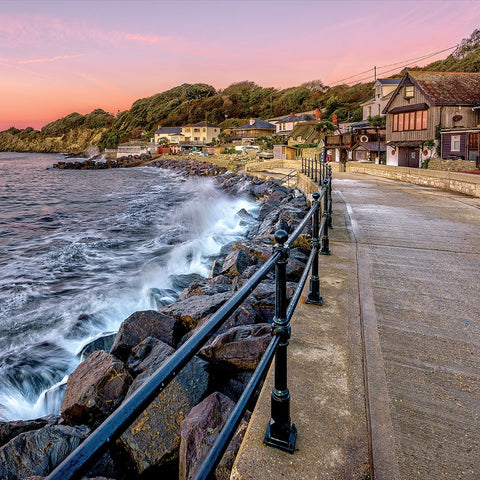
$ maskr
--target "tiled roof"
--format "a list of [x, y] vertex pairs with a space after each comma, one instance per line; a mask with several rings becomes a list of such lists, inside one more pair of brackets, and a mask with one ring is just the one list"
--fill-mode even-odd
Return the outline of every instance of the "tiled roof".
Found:
[[316, 119], [315, 115], [307, 114], [302, 114], [300, 115], [290, 115], [279, 120], [276, 122], [279, 123], [295, 122], [306, 121], [314, 120]]
[[177, 134], [181, 133], [182, 128], [180, 127], [164, 127], [157, 129], [155, 132], [155, 134]]
[[480, 73], [452, 72], [411, 71], [407, 73], [416, 84], [417, 84], [433, 105], [480, 105]]
[[253, 123], [249, 123], [239, 128], [243, 130], [252, 129], [264, 129], [275, 130], [276, 127], [272, 124], [260, 119], [256, 119]]

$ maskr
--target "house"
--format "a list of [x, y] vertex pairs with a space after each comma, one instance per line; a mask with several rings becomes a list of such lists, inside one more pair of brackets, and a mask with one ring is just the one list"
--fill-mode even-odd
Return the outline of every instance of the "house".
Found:
[[434, 155], [434, 145], [438, 140], [438, 131], [444, 128], [465, 128], [476, 127], [479, 123], [480, 99], [480, 73], [413, 71], [407, 71], [396, 88], [382, 113], [386, 114], [387, 142], [387, 164], [412, 167], [419, 167], [424, 160]]
[[167, 139], [169, 144], [178, 144], [184, 141], [185, 137], [182, 134], [182, 127], [159, 127], [154, 134], [154, 142], [158, 145], [162, 139]]
[[181, 126], [181, 132], [184, 137], [183, 143], [194, 145], [199, 145], [208, 144], [213, 142], [217, 139], [221, 132], [220, 127], [209, 122], [200, 122], [193, 125]]
[[381, 115], [383, 110], [390, 99], [393, 93], [401, 80], [399, 79], [377, 79], [374, 84], [375, 96], [371, 99], [361, 105], [363, 109], [363, 114], [362, 119], [366, 120], [370, 117]]
[[263, 136], [267, 136], [271, 137], [275, 132], [275, 125], [260, 119], [255, 119], [251, 118], [249, 123], [240, 127], [232, 128], [231, 132], [233, 142], [252, 143], [258, 138]]
[[316, 127], [319, 123], [316, 121], [310, 121], [297, 124], [291, 133], [288, 140], [288, 145], [313, 144], [317, 144], [324, 138], [325, 134], [319, 131]]
[[463, 159], [474, 163], [478, 169], [480, 166], [480, 152], [479, 148], [480, 144], [479, 140], [480, 134], [480, 127], [474, 128], [461, 128], [443, 129], [441, 132], [441, 155], [442, 159]]
[[321, 111], [317, 108], [314, 113], [303, 113], [296, 115], [292, 113], [285, 117], [279, 119], [275, 122], [276, 132], [277, 135], [290, 135], [294, 129], [296, 125], [302, 122], [320, 121], [321, 117]]

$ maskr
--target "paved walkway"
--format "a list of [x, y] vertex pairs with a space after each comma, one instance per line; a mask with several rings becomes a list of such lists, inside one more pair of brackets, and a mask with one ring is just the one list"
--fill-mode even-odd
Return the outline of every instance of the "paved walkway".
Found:
[[[269, 416], [269, 399], [272, 381], [267, 379], [232, 475], [236, 479], [365, 479], [369, 461], [367, 445], [370, 437], [375, 480], [478, 480], [480, 476], [480, 236], [480, 200], [433, 189], [359, 175], [334, 174], [334, 229], [330, 233], [332, 257], [321, 257], [321, 278], [324, 307], [300, 305], [293, 321], [289, 363], [292, 418], [298, 427], [297, 451], [292, 455], [262, 446], [263, 433]], [[365, 383], [362, 366], [362, 345], [365, 353]]]

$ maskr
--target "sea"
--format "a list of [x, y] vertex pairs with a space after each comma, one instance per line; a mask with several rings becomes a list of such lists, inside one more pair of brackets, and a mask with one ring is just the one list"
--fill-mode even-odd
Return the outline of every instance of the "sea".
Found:
[[98, 170], [53, 170], [52, 165], [64, 159], [62, 154], [0, 153], [0, 420], [32, 419], [59, 412], [68, 375], [79, 365], [82, 348], [94, 339], [118, 330], [122, 321], [135, 311], [153, 309], [174, 301], [192, 274], [207, 276], [213, 261], [222, 246], [245, 235], [246, 227], [237, 213], [243, 209], [255, 216], [257, 205], [251, 199], [225, 195], [211, 178], [188, 178], [169, 170], [148, 167]]

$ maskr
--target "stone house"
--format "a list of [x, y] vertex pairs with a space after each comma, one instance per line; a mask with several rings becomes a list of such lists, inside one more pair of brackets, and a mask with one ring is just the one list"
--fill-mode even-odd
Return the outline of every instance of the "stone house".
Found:
[[386, 114], [387, 165], [418, 167], [428, 158], [433, 157], [435, 149], [434, 145], [438, 140], [439, 131], [443, 128], [463, 128], [476, 127], [479, 123], [480, 91], [480, 73], [413, 71], [407, 71], [396, 88], [382, 113]]

